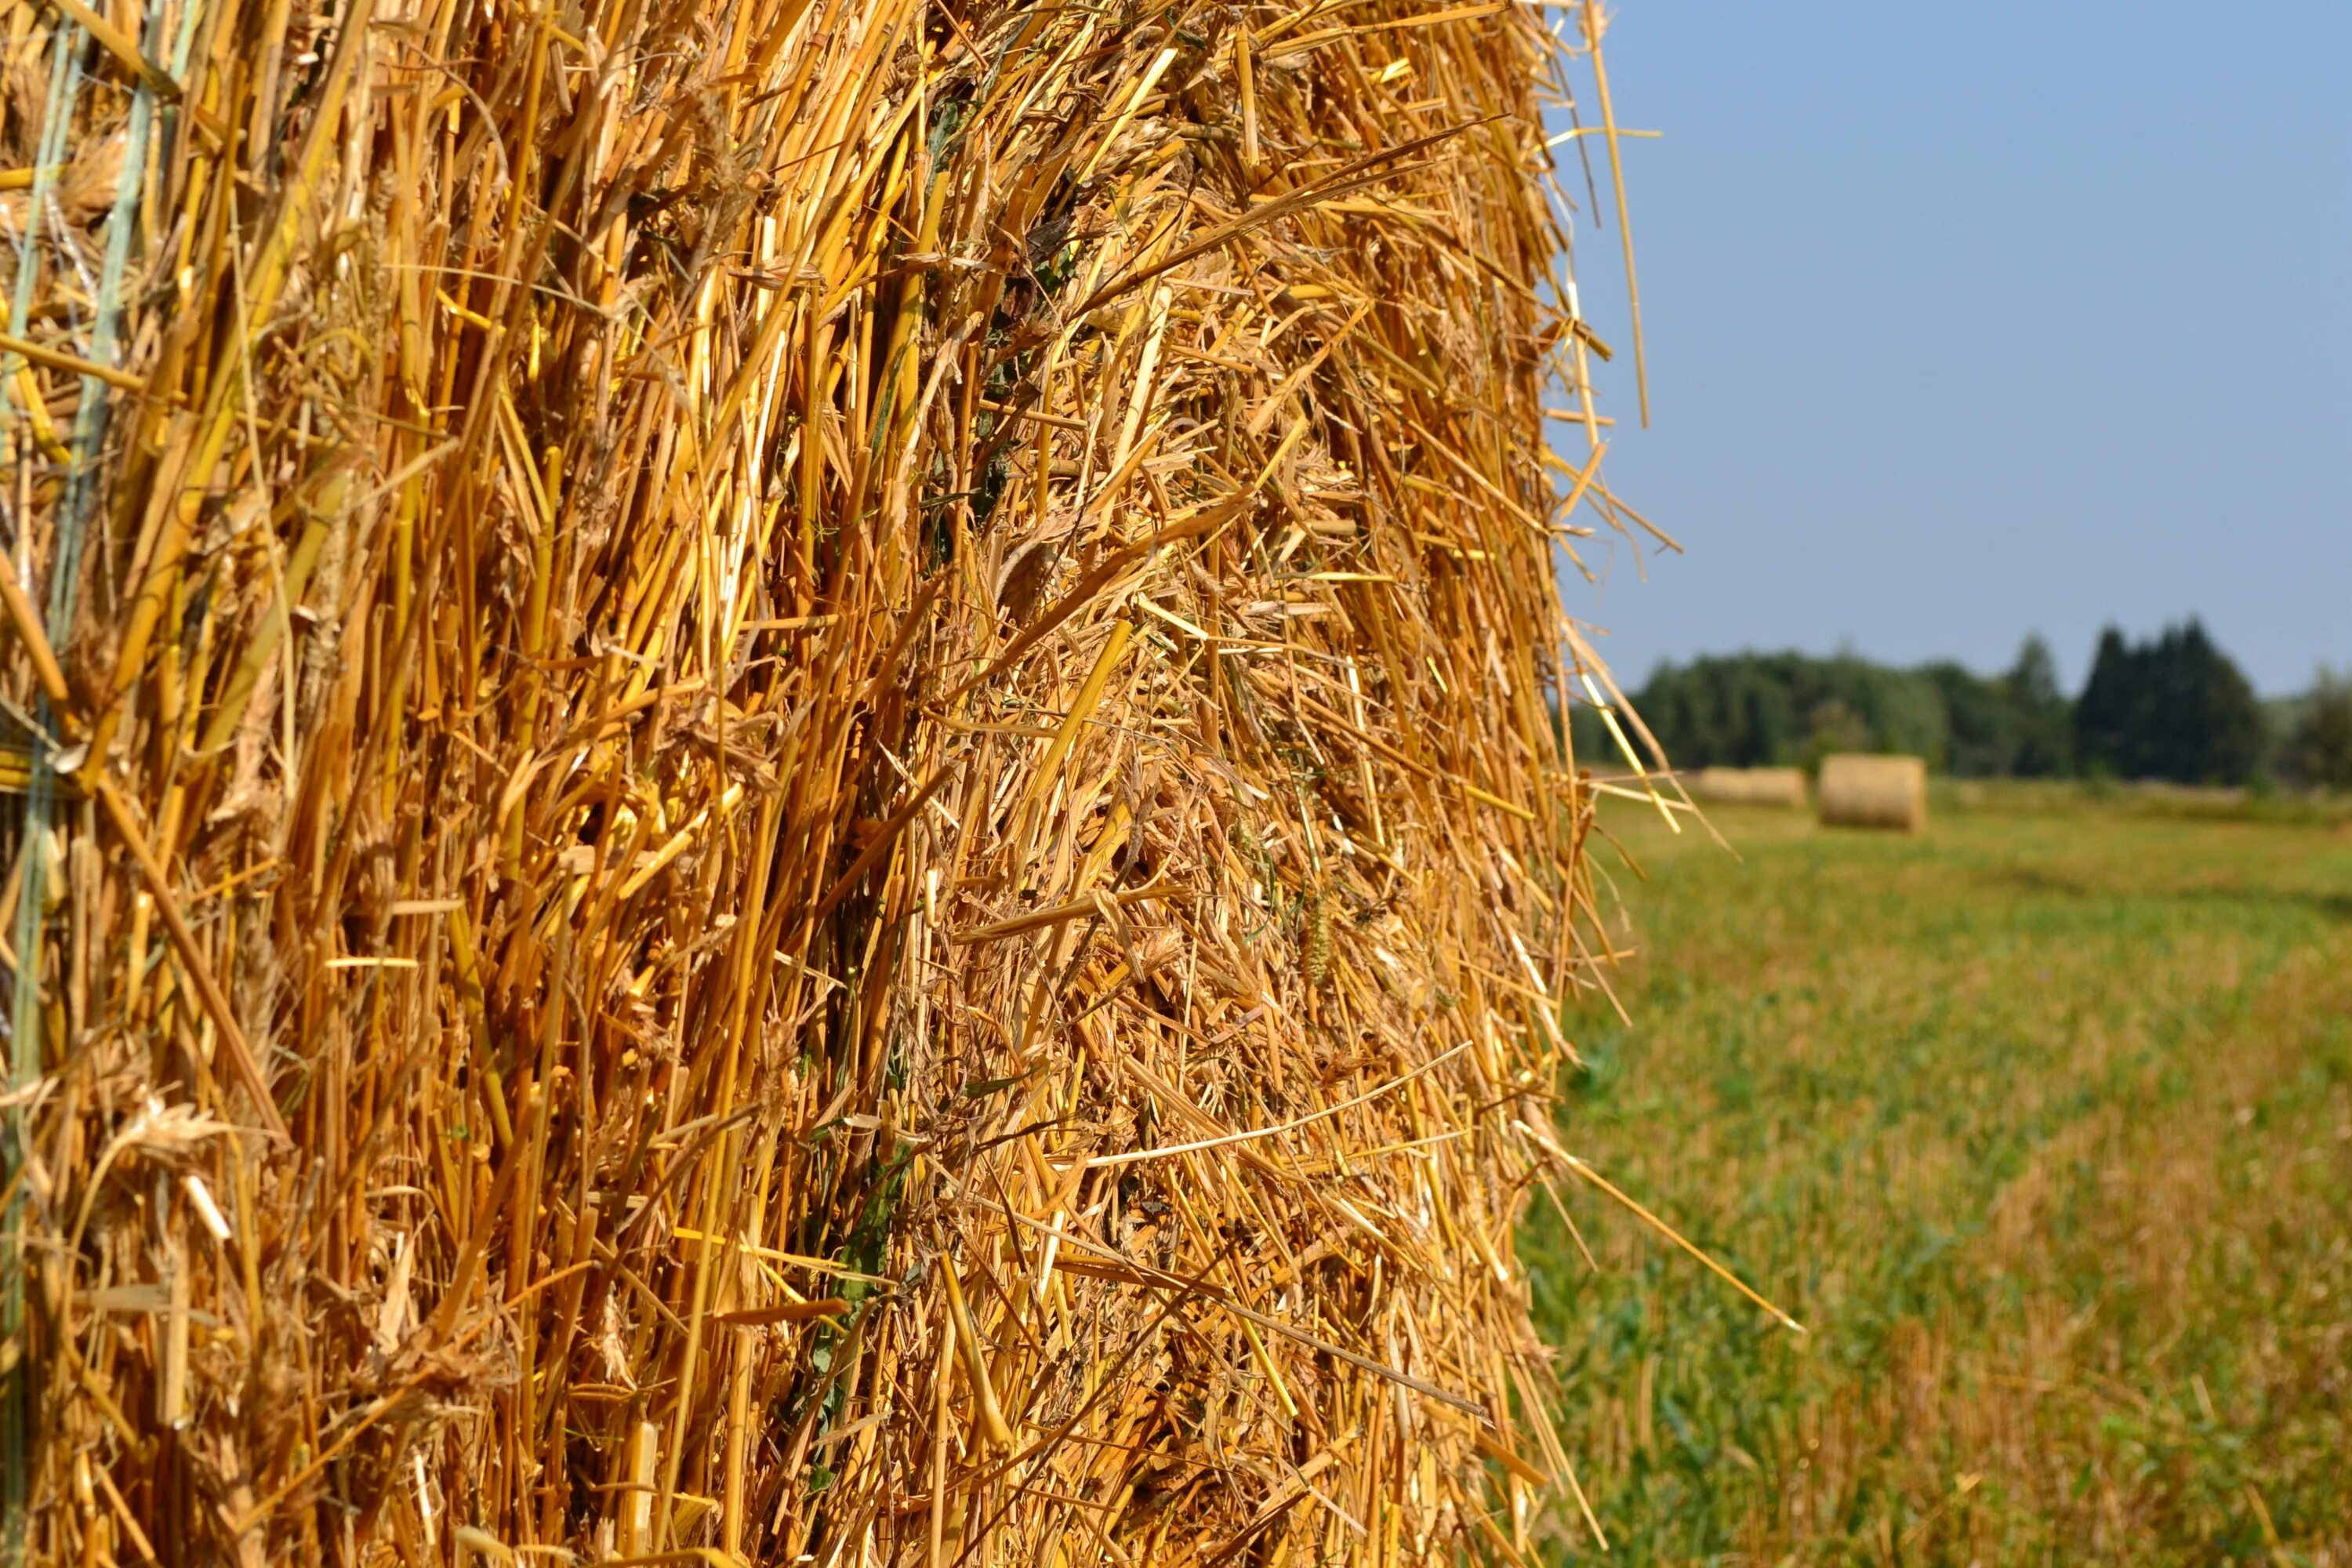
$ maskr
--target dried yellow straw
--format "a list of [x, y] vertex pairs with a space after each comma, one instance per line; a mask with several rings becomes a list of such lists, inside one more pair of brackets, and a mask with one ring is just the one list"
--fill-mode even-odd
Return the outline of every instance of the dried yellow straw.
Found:
[[13, 980], [0, 1267], [0, 1542], [31, 1561], [1163, 1563], [1246, 1552], [1269, 1563], [1533, 1553], [1547, 1479], [1570, 1479], [1513, 1241], [1571, 998], [1609, 955], [1582, 853], [1595, 798], [1557, 714], [1600, 671], [1552, 584], [1576, 507], [1629, 519], [1585, 455], [1545, 451], [1546, 391], [1590, 412], [1585, 328], [1559, 308], [1542, 105], [1572, 65], [1532, 6], [1415, 1], [1111, 7], [902, 0], [153, 0], [113, 5], [18, 6], [0, 117], [0, 446], [5, 446], [1, 867]]

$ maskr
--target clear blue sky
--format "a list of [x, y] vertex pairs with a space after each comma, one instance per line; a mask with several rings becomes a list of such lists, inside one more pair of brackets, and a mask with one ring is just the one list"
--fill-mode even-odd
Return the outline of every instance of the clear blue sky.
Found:
[[[1753, 647], [1855, 651], [1895, 663], [1953, 656], [1981, 670], [2004, 667], [2027, 632], [2048, 636], [2071, 688], [2106, 622], [2140, 634], [2195, 612], [2266, 694], [2303, 688], [2317, 662], [2352, 659], [2352, 0], [1621, 0], [1606, 44], [1618, 121], [1665, 134], [1624, 144], [1649, 353], [1654, 427], [1637, 429], [1630, 353], [1601, 373], [1606, 411], [1622, 416], [1607, 466], [1615, 489], [1688, 545], [1686, 558], [1615, 552], [1598, 594], [1570, 579], [1566, 603], [1612, 632], [1601, 647], [1630, 686], [1660, 660]], [[1584, 310], [1613, 345], [1628, 340], [1613, 217], [1597, 233], [1583, 213], [1575, 237]], [[1583, 204], [1581, 169], [1563, 146], [1563, 184]]]

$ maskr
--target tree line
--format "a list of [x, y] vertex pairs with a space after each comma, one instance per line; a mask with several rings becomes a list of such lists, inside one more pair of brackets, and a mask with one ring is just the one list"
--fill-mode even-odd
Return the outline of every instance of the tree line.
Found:
[[[1678, 766], [1811, 766], [1829, 752], [1855, 751], [1916, 753], [1937, 770], [1961, 777], [2099, 777], [2225, 785], [2275, 781], [2297, 786], [2352, 789], [2352, 678], [2322, 669], [2309, 692], [2269, 704], [2194, 618], [2138, 642], [2110, 626], [2101, 635], [2085, 685], [2071, 699], [2061, 689], [2050, 647], [2039, 636], [2028, 638], [2008, 670], [1984, 677], [1951, 660], [1897, 669], [1846, 654], [1822, 658], [1793, 652], [1737, 654], [1661, 665], [1633, 697], [1633, 705]], [[1580, 712], [1577, 739], [1580, 756], [1604, 755], [1614, 748], [1589, 712]]]

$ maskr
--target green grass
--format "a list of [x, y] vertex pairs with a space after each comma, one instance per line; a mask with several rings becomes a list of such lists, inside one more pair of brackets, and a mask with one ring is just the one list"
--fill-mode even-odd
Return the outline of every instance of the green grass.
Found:
[[[1560, 1192], [1600, 1262], [1590, 1270], [1543, 1199], [1522, 1246], [1568, 1393], [1565, 1439], [1621, 1563], [2352, 1563], [2352, 834], [2330, 826], [1984, 810], [1942, 813], [1922, 838], [1824, 833], [1791, 815], [1727, 812], [1717, 818], [1744, 859], [1622, 810], [1610, 819], [1648, 879], [1616, 870], [1636, 958], [1620, 988], [1633, 1026], [1594, 1006], [1570, 1020], [1590, 1069], [1572, 1080], [1559, 1120], [1562, 1141], [1807, 1325], [1794, 1336], [1580, 1184]], [[1601, 1562], [1580, 1524], [1561, 1523], [1557, 1557]]]

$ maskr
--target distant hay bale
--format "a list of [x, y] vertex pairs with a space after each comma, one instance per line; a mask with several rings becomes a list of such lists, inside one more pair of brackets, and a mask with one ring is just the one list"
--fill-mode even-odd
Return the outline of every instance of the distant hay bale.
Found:
[[1828, 826], [1882, 828], [1916, 832], [1924, 828], [1927, 817], [1927, 771], [1924, 760], [1912, 756], [1836, 754], [1823, 760], [1817, 791], [1822, 822]]
[[1802, 770], [1795, 768], [1742, 768], [1709, 766], [1685, 775], [1685, 784], [1693, 798], [1705, 804], [1786, 807], [1801, 810], [1808, 805], [1807, 783]]
[[1420, 1562], [1536, 1552], [1528, 1480], [1568, 1478], [1515, 1241], [1567, 1047], [1558, 1012], [1611, 951], [1582, 854], [1594, 795], [1554, 718], [1571, 691], [1615, 690], [1560, 606], [1546, 393], [1567, 386], [1591, 451], [1577, 493], [1638, 525], [1598, 476], [1601, 429], [1548, 177], [1544, 94], [1563, 40], [1539, 6], [1029, 0], [568, 0], [563, 5], [153, 0], [141, 6], [17, 8], [0, 116], [0, 383], [8, 559], [0, 651], [0, 921], [13, 999], [0, 1115], [0, 1537], [33, 1562], [172, 1562], [682, 1561], [929, 1564]]

